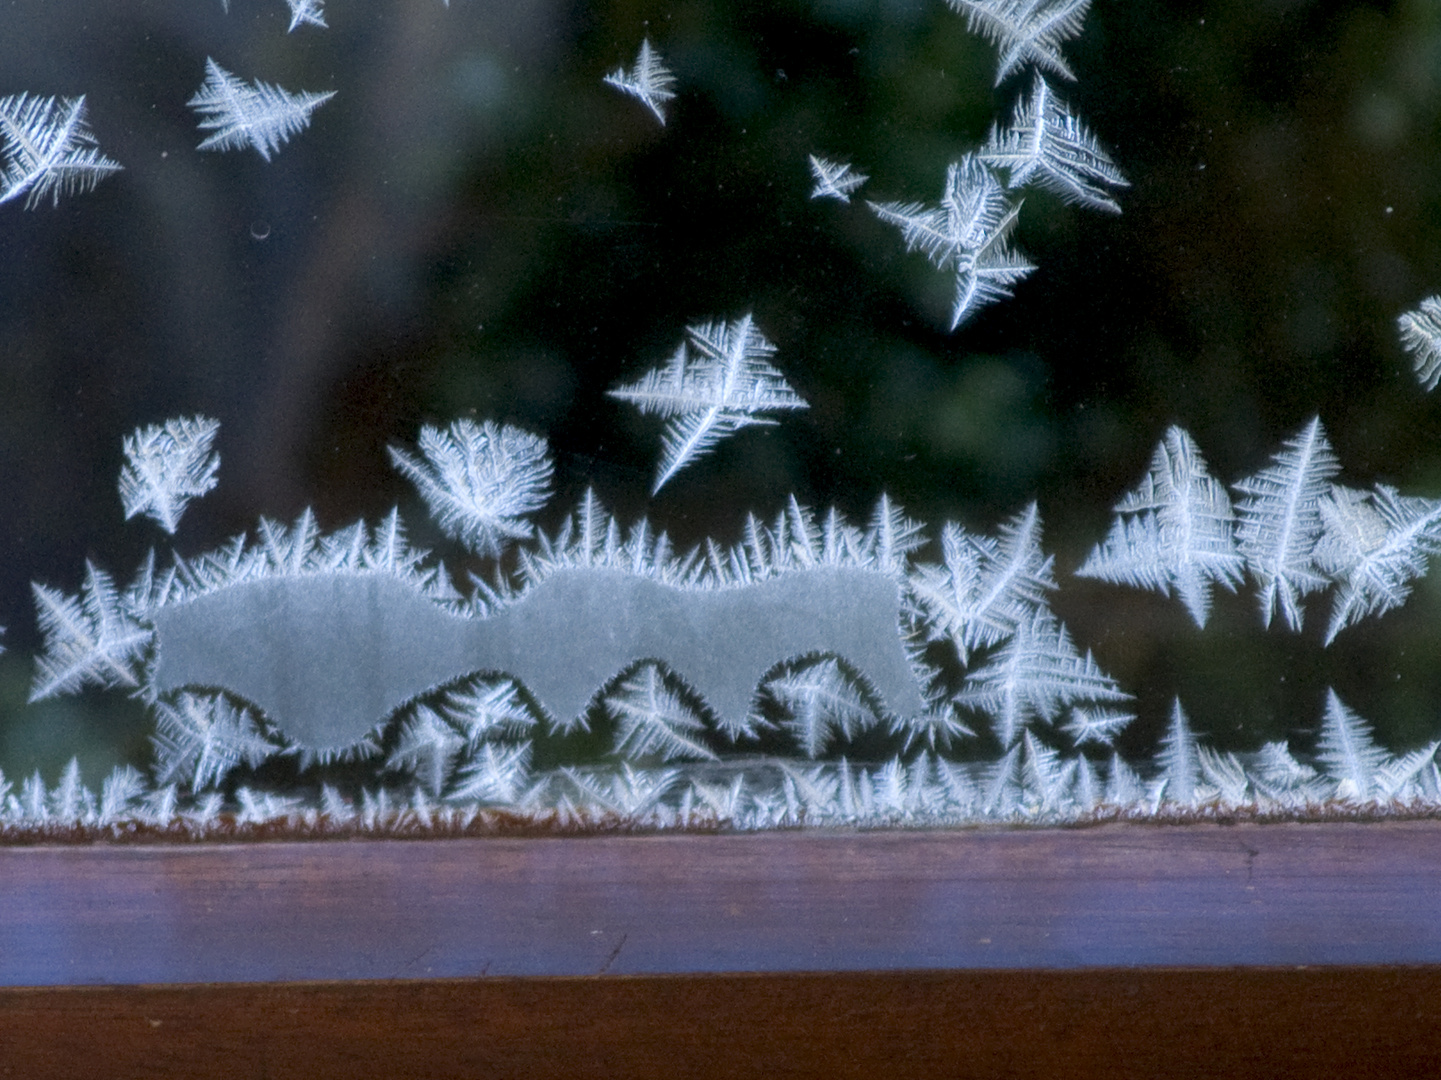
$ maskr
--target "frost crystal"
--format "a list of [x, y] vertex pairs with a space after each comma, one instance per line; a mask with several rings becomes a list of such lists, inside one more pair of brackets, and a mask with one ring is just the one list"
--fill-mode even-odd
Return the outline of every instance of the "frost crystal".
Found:
[[123, 167], [102, 155], [85, 120], [85, 96], [61, 99], [20, 94], [0, 98], [0, 134], [7, 160], [0, 174], [0, 204], [27, 194], [25, 209], [32, 209], [47, 197], [57, 206], [60, 196], [90, 191], [101, 181]]
[[921, 251], [937, 269], [955, 273], [956, 287], [949, 328], [954, 330], [980, 307], [1010, 295], [1010, 287], [1030, 273], [1035, 267], [1008, 247], [1008, 237], [1019, 215], [1020, 203], [1011, 204], [991, 170], [976, 156], [969, 153], [948, 167], [945, 187], [939, 208], [912, 204], [867, 202], [878, 218], [900, 229], [908, 251]]
[[1376, 777], [1387, 757], [1386, 752], [1374, 743], [1370, 727], [1360, 716], [1343, 704], [1334, 690], [1328, 688], [1318, 751], [1319, 758], [1325, 767], [1327, 775], [1337, 783], [1336, 796], [1364, 802], [1373, 797]]
[[608, 709], [617, 717], [618, 725], [613, 752], [636, 760], [653, 756], [662, 761], [682, 759], [699, 760], [717, 760], [717, 754], [705, 743], [705, 722], [666, 684], [657, 664], [645, 664], [619, 685], [615, 691], [604, 699]]
[[1008, 169], [1008, 188], [1033, 183], [1058, 195], [1063, 201], [1117, 213], [1121, 210], [1108, 188], [1130, 185], [1093, 135], [1057, 96], [1037, 71], [1030, 97], [1019, 102], [1009, 128], [1002, 130], [993, 127], [988, 143], [980, 152], [980, 158], [992, 167]]
[[157, 759], [156, 776], [161, 784], [176, 780], [187, 782], [194, 791], [221, 782], [228, 772], [242, 763], [255, 767], [278, 750], [257, 728], [249, 711], [233, 707], [222, 695], [181, 693], [172, 704], [161, 702], [157, 705], [157, 733], [153, 739]]
[[1401, 496], [1395, 488], [1380, 483], [1371, 494], [1337, 485], [1318, 503], [1323, 529], [1315, 550], [1316, 565], [1338, 582], [1325, 640], [1328, 646], [1340, 631], [1371, 614], [1379, 614], [1401, 605], [1409, 595], [1413, 580], [1425, 574], [1429, 556], [1441, 551], [1441, 500]]
[[675, 76], [665, 67], [647, 39], [643, 39], [636, 61], [630, 70], [620, 67], [603, 78], [606, 83], [639, 100], [646, 105], [663, 126], [666, 122], [664, 104], [676, 96], [671, 89], [675, 82]]
[[1210, 476], [1198, 449], [1186, 431], [1172, 426], [1155, 450], [1148, 475], [1139, 488], [1115, 505], [1118, 515], [1106, 540], [1096, 547], [1076, 575], [1179, 595], [1199, 628], [1204, 628], [1209, 613], [1211, 582], [1232, 590], [1241, 580], [1245, 563], [1234, 542], [1232, 506], [1224, 487]]
[[290, 93], [277, 86], [260, 81], [249, 85], [208, 58], [206, 82], [186, 104], [201, 115], [200, 130], [213, 132], [198, 145], [201, 150], [230, 150], [252, 145], [266, 162], [293, 135], [308, 128], [312, 111], [334, 96], [334, 92], [318, 93]]
[[1015, 633], [988, 658], [988, 662], [970, 677], [954, 701], [965, 707], [978, 710], [993, 718], [996, 733], [1003, 746], [1011, 746], [1033, 719], [1053, 724], [1064, 707], [1077, 703], [1114, 703], [1128, 700], [1130, 696], [1120, 690], [1115, 680], [1102, 671], [1089, 654], [1078, 654], [1064, 626], [1048, 611], [1040, 610], [1016, 628]]
[[1259, 599], [1263, 624], [1269, 626], [1274, 613], [1279, 609], [1291, 629], [1300, 630], [1302, 623], [1301, 597], [1327, 585], [1315, 561], [1315, 549], [1323, 528], [1320, 505], [1339, 466], [1317, 416], [1274, 458], [1272, 466], [1234, 485], [1243, 496], [1238, 508], [1237, 542], [1260, 589]]
[[507, 541], [531, 537], [532, 526], [522, 518], [543, 506], [548, 499], [553, 467], [545, 440], [508, 425], [498, 427], [489, 420], [480, 426], [465, 418], [452, 423], [448, 430], [424, 426], [418, 442], [424, 461], [391, 446], [390, 457], [396, 468], [415, 484], [440, 527], [479, 555], [500, 555]]
[[1441, 380], [1441, 296], [1432, 296], [1422, 299], [1417, 310], [1407, 312], [1398, 317], [1398, 327], [1403, 347], [1413, 355], [1415, 375], [1425, 391], [1432, 391]]
[[517, 804], [528, 780], [531, 749], [529, 742], [514, 746], [487, 741], [481, 745], [473, 760], [461, 768], [457, 777], [453, 798], [508, 805]]
[[210, 450], [220, 422], [201, 416], [168, 420], [164, 425], [150, 425], [125, 437], [123, 444], [126, 461], [120, 473], [119, 490], [127, 520], [139, 513], [152, 517], [168, 533], [173, 534], [190, 499], [203, 495], [215, 487], [220, 456]]
[[815, 185], [809, 198], [833, 198], [839, 201], [849, 203], [851, 194], [869, 178], [865, 175], [853, 172], [850, 163], [838, 163], [809, 154], [809, 162]]
[[286, 0], [291, 12], [291, 19], [287, 32], [292, 32], [303, 23], [308, 24], [321, 28], [328, 28], [323, 11], [323, 0]]
[[126, 613], [109, 575], [87, 561], [86, 577], [81, 596], [69, 596], [39, 584], [32, 585], [39, 614], [39, 623], [46, 640], [46, 651], [38, 660], [29, 700], [33, 702], [59, 694], [74, 693], [87, 684], [133, 687], [137, 685], [136, 664], [152, 640], [152, 632]]
[[392, 769], [404, 769], [412, 773], [431, 794], [439, 795], [446, 783], [456, 758], [466, 745], [466, 738], [427, 706], [416, 706], [412, 716], [401, 729], [399, 743], [386, 762], [386, 767]]
[[754, 326], [750, 313], [728, 323], [710, 322], [688, 328], [690, 355], [684, 342], [666, 367], [654, 369], [637, 381], [608, 391], [609, 396], [631, 403], [644, 413], [670, 418], [664, 431], [660, 469], [652, 490], [656, 492], [680, 469], [710, 450], [722, 439], [747, 426], [778, 424], [761, 413], [809, 408], [769, 360], [776, 348]]
[[783, 725], [793, 736], [807, 757], [818, 758], [833, 737], [849, 739], [877, 721], [873, 711], [835, 659], [829, 658], [772, 680], [766, 685], [770, 692], [790, 713]]
[[1045, 605], [1045, 592], [1056, 589], [1051, 558], [1043, 555], [1040, 545], [1040, 520], [1035, 502], [1001, 529], [1000, 540], [970, 535], [959, 526], [949, 522], [942, 529], [943, 566], [919, 564], [911, 575], [910, 586], [934, 639], [948, 636], [955, 643], [963, 663], [968, 662], [970, 650], [995, 644], [1012, 634]]
[[1183, 805], [1196, 804], [1200, 790], [1201, 768], [1196, 740], [1178, 697], [1173, 703], [1171, 724], [1162, 740], [1161, 749], [1158, 759], [1165, 782], [1164, 796], [1167, 801]]
[[1068, 79], [1076, 78], [1060, 54], [1060, 42], [1080, 34], [1091, 0], [946, 0], [950, 7], [966, 16], [969, 29], [996, 43], [1001, 52], [996, 80], [996, 85], [1027, 63], [1033, 63]]

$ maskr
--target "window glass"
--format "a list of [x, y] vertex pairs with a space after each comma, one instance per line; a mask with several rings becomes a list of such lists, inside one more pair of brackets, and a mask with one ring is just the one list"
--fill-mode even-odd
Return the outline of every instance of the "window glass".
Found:
[[259, 0], [14, 1], [0, 36], [0, 753], [10, 817], [54, 811], [68, 761], [97, 796], [114, 768], [134, 767], [115, 805], [236, 807], [355, 806], [384, 797], [749, 821], [1067, 817], [1124, 805], [1175, 813], [1216, 802], [1305, 813], [1328, 801], [1435, 802], [1441, 599], [1428, 560], [1441, 545], [1441, 299], [1438, 145], [1440, 26], [1428, 5], [930, 0], [630, 3]]

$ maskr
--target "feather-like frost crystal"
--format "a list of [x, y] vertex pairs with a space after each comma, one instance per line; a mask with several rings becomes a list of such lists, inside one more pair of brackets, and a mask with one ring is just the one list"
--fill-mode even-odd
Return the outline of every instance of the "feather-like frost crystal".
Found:
[[814, 183], [810, 198], [832, 198], [849, 204], [851, 194], [869, 179], [867, 175], [851, 171], [853, 167], [848, 163], [839, 163], [810, 154], [808, 159]]
[[0, 98], [0, 141], [6, 159], [0, 173], [0, 204], [26, 195], [25, 209], [32, 209], [48, 197], [57, 206], [60, 196], [86, 192], [123, 167], [102, 154], [85, 120], [85, 95], [71, 98], [41, 97], [24, 93]]
[[968, 662], [970, 650], [995, 644], [1012, 634], [1045, 605], [1045, 594], [1056, 588], [1051, 559], [1040, 548], [1040, 519], [1035, 502], [1002, 527], [999, 539], [975, 536], [953, 523], [947, 523], [942, 530], [943, 565], [919, 564], [911, 574], [910, 587], [934, 639], [948, 636], [955, 643], [963, 663]]
[[549, 498], [553, 465], [544, 439], [508, 425], [498, 426], [488, 421], [480, 425], [462, 418], [445, 429], [423, 426], [418, 443], [424, 461], [392, 446], [389, 451], [393, 465], [415, 485], [440, 528], [479, 555], [499, 555], [508, 541], [531, 537], [533, 529], [523, 518], [542, 507]]
[[622, 66], [604, 77], [607, 84], [641, 101], [655, 116], [663, 126], [666, 121], [664, 104], [675, 97], [672, 87], [675, 82], [675, 75], [666, 68], [647, 38], [643, 40], [635, 64], [628, 70]]
[[201, 115], [200, 130], [212, 132], [197, 147], [202, 150], [231, 150], [251, 146], [267, 161], [294, 135], [308, 127], [312, 112], [331, 98], [335, 93], [291, 92], [262, 81], [247, 83], [219, 66], [212, 58], [207, 58], [205, 83], [186, 104]]
[[1317, 566], [1338, 582], [1324, 643], [1329, 645], [1340, 631], [1371, 614], [1381, 614], [1406, 602], [1414, 580], [1426, 574], [1429, 557], [1441, 551], [1441, 500], [1403, 496], [1392, 486], [1379, 484], [1369, 493], [1334, 484], [1318, 505], [1323, 526], [1314, 554]]
[[218, 421], [201, 416], [168, 420], [164, 425], [149, 425], [124, 438], [123, 445], [126, 461], [120, 473], [119, 490], [127, 520], [140, 513], [150, 516], [172, 535], [190, 499], [203, 495], [215, 487], [220, 458], [211, 448], [219, 426]]
[[467, 743], [466, 737], [433, 710], [420, 704], [402, 727], [398, 744], [385, 763], [387, 768], [408, 770], [433, 795], [439, 795], [449, 779], [453, 765]]
[[966, 17], [968, 28], [996, 44], [1000, 52], [996, 80], [997, 85], [1028, 62], [1068, 79], [1076, 78], [1060, 53], [1060, 43], [1078, 35], [1081, 31], [1091, 0], [947, 0], [948, 5]]
[[1259, 588], [1259, 603], [1263, 624], [1268, 626], [1278, 610], [1292, 630], [1301, 630], [1303, 613], [1299, 601], [1307, 594], [1325, 587], [1327, 580], [1315, 561], [1315, 549], [1323, 528], [1320, 505], [1340, 467], [1317, 416], [1260, 472], [1234, 484], [1242, 496], [1237, 506], [1236, 541]]
[[908, 251], [921, 251], [937, 269], [954, 273], [956, 284], [950, 327], [953, 331], [982, 306], [1010, 295], [1010, 288], [1036, 268], [1009, 247], [1008, 237], [1017, 220], [1021, 203], [1011, 203], [992, 171], [975, 154], [967, 154], [949, 166], [940, 206], [928, 207], [918, 203], [867, 202], [879, 218], [900, 230]]
[[222, 695], [182, 693], [172, 703], [160, 702], [156, 708], [157, 732], [152, 741], [156, 752], [156, 777], [159, 782], [183, 781], [196, 791], [221, 782], [228, 773], [242, 763], [255, 767], [279, 749], [259, 730], [250, 711], [232, 706]]
[[603, 700], [618, 722], [613, 752], [631, 758], [657, 757], [661, 761], [683, 760], [718, 760], [718, 755], [706, 744], [704, 721], [667, 684], [657, 664], [644, 664]]
[[1370, 726], [1355, 712], [1343, 704], [1333, 688], [1328, 690], [1317, 754], [1328, 776], [1337, 783], [1336, 797], [1365, 802], [1373, 797], [1376, 777], [1388, 755], [1385, 750], [1375, 744]]
[[1094, 704], [1117, 703], [1131, 699], [1096, 663], [1088, 651], [1084, 656], [1076, 650], [1065, 627], [1050, 612], [1042, 609], [1016, 628], [1015, 632], [989, 656], [985, 665], [968, 677], [965, 686], [953, 699], [959, 705], [985, 713], [992, 718], [995, 733], [1003, 746], [1011, 746], [1034, 719], [1053, 724], [1065, 707], [1082, 702]]
[[629, 402], [644, 413], [670, 418], [662, 435], [662, 455], [653, 494], [683, 467], [712, 449], [720, 440], [747, 426], [773, 426], [779, 422], [762, 414], [779, 410], [797, 410], [809, 407], [769, 361], [776, 347], [756, 328], [749, 313], [728, 323], [710, 322], [687, 328], [688, 342], [681, 345], [666, 366], [651, 370], [639, 380], [607, 391], [609, 396]]
[[473, 799], [481, 802], [511, 805], [519, 803], [530, 777], [531, 744], [527, 742], [517, 745], [511, 745], [489, 741], [481, 744], [472, 760], [459, 768], [452, 799]]
[[1008, 170], [1008, 188], [1031, 184], [1053, 192], [1066, 202], [1119, 214], [1121, 208], [1108, 189], [1129, 186], [1128, 182], [1091, 133], [1037, 71], [1031, 94], [1018, 103], [1008, 128], [993, 128], [988, 142], [978, 155], [987, 165]]
[[135, 687], [138, 683], [136, 667], [152, 639], [152, 632], [127, 613], [109, 574], [88, 562], [81, 596], [70, 596], [37, 583], [32, 586], [37, 606], [39, 625], [45, 637], [45, 652], [38, 658], [29, 700], [33, 702], [56, 695], [74, 693], [86, 685]]
[[1441, 296], [1431, 296], [1422, 300], [1416, 310], [1406, 312], [1398, 317], [1398, 329], [1403, 347], [1412, 354], [1415, 375], [1425, 391], [1432, 391], [1441, 380]]
[[833, 737], [849, 739], [875, 722], [875, 715], [852, 681], [832, 657], [771, 680], [766, 687], [790, 715], [781, 723], [793, 736], [808, 758], [818, 757]]
[[1234, 542], [1232, 505], [1223, 485], [1208, 475], [1205, 462], [1191, 437], [1179, 427], [1171, 427], [1155, 450], [1147, 478], [1116, 505], [1117, 517], [1107, 538], [1093, 550], [1076, 575], [1180, 596], [1198, 627], [1204, 628], [1210, 609], [1213, 582], [1231, 590], [1241, 582], [1245, 563]]
[[1199, 800], [1201, 777], [1201, 766], [1196, 739], [1180, 701], [1177, 697], [1173, 702], [1171, 722], [1163, 739], [1158, 759], [1165, 783], [1164, 797], [1167, 801], [1183, 805], [1193, 805]]
[[285, 0], [291, 12], [291, 19], [287, 32], [292, 32], [303, 23], [321, 28], [329, 28], [324, 18], [323, 5], [323, 0]]
[[471, 748], [495, 736], [514, 736], [528, 733], [536, 724], [536, 718], [522, 702], [515, 683], [509, 679], [495, 680], [478, 679], [468, 682], [465, 686], [446, 695], [444, 709], [446, 718], [459, 727]]

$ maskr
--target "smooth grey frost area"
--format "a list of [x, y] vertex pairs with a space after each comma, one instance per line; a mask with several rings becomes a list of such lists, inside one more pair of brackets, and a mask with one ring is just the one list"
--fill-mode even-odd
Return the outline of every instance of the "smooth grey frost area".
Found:
[[805, 654], [832, 653], [848, 661], [870, 680], [888, 708], [900, 715], [916, 715], [925, 706], [899, 636], [899, 592], [896, 583], [878, 572], [849, 568], [811, 569], [744, 586], [710, 590], [675, 587], [620, 571], [589, 567], [559, 570], [503, 611], [487, 619], [469, 619], [446, 612], [402, 580], [382, 575], [342, 572], [288, 576], [248, 582], [154, 612], [157, 655], [153, 684], [159, 694], [187, 686], [220, 687], [256, 704], [285, 734], [304, 747], [324, 752], [344, 750], [417, 695], [472, 672], [503, 672], [519, 680], [557, 721], [576, 718], [609, 679], [638, 660], [661, 660], [693, 686], [723, 721], [742, 722], [760, 681], [777, 663]]

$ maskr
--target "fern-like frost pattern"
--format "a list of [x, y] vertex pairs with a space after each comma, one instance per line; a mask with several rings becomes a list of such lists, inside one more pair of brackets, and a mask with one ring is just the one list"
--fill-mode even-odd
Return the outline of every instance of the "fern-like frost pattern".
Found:
[[1441, 501], [1401, 495], [1393, 486], [1379, 484], [1369, 493], [1335, 484], [1318, 505], [1324, 528], [1316, 546], [1315, 563], [1338, 583], [1324, 640], [1329, 645], [1340, 631], [1369, 615], [1382, 613], [1402, 605], [1408, 596], [1414, 581], [1425, 574], [1429, 557], [1441, 551]]
[[1402, 346], [1412, 354], [1415, 376], [1425, 391], [1432, 391], [1441, 380], [1441, 296], [1431, 296], [1422, 300], [1417, 309], [1403, 314], [1397, 319]]
[[868, 176], [854, 171], [849, 163], [839, 163], [810, 154], [808, 159], [814, 183], [810, 199], [829, 198], [849, 204], [851, 195], [868, 180]]
[[206, 81], [187, 104], [201, 116], [200, 130], [212, 132], [198, 145], [198, 149], [222, 151], [253, 147], [266, 162], [293, 136], [309, 126], [311, 113], [334, 96], [334, 92], [318, 93], [308, 92], [292, 93], [262, 81], [247, 83], [224, 69], [211, 58], [206, 59]]
[[123, 446], [126, 461], [120, 476], [119, 488], [126, 519], [142, 513], [153, 518], [166, 532], [173, 535], [189, 501], [206, 493], [216, 486], [220, 456], [212, 451], [213, 441], [219, 429], [219, 422], [202, 416], [176, 419], [139, 429], [124, 439]]
[[976, 155], [968, 154], [949, 166], [940, 205], [932, 208], [918, 203], [867, 203], [880, 219], [900, 230], [908, 251], [921, 251], [936, 268], [954, 274], [955, 291], [949, 328], [955, 330], [982, 306], [1010, 296], [1010, 288], [1035, 268], [1009, 247], [1008, 237], [1018, 218], [1020, 204], [1011, 202], [992, 172]]
[[1059, 50], [1061, 43], [1078, 35], [1081, 31], [1091, 0], [946, 0], [952, 8], [965, 16], [970, 30], [980, 34], [997, 45], [1000, 52], [996, 80], [997, 85], [1026, 64], [1031, 63], [1067, 79], [1076, 78]]
[[1329, 583], [1316, 560], [1316, 550], [1324, 525], [1319, 507], [1340, 467], [1319, 420], [1316, 416], [1274, 459], [1268, 468], [1234, 485], [1242, 497], [1237, 507], [1238, 521], [1235, 539], [1259, 588], [1259, 604], [1263, 624], [1269, 627], [1278, 611], [1292, 630], [1301, 630], [1303, 615], [1301, 600], [1307, 594], [1323, 588]]
[[643, 103], [663, 126], [666, 122], [665, 107], [676, 95], [672, 88], [676, 81], [673, 73], [665, 67], [659, 55], [653, 48], [648, 39], [643, 39], [636, 61], [629, 70], [621, 66], [604, 77], [605, 83]]
[[1030, 96], [1018, 104], [1008, 128], [993, 128], [989, 140], [978, 156], [989, 166], [1007, 170], [1009, 188], [1032, 184], [1054, 193], [1065, 202], [1116, 213], [1121, 209], [1109, 190], [1130, 185], [1094, 137], [1037, 71]]
[[1210, 609], [1212, 583], [1232, 590], [1241, 582], [1245, 563], [1234, 541], [1232, 505], [1224, 487], [1207, 473], [1205, 462], [1190, 435], [1173, 426], [1156, 449], [1148, 475], [1137, 490], [1126, 496], [1115, 508], [1118, 515], [1109, 534], [1075, 573], [1115, 583], [1179, 595], [1198, 627], [1204, 628]]
[[728, 323], [710, 322], [687, 328], [688, 341], [680, 346], [667, 365], [649, 372], [638, 381], [611, 389], [607, 394], [636, 406], [641, 412], [669, 418], [662, 437], [661, 463], [652, 491], [659, 491], [678, 471], [713, 448], [722, 439], [748, 426], [778, 424], [764, 413], [806, 409], [808, 405], [769, 361], [776, 349], [755, 326], [750, 313]]
[[479, 555], [499, 555], [508, 542], [529, 537], [533, 527], [524, 519], [547, 502], [553, 467], [545, 440], [515, 427], [461, 419], [445, 430], [430, 426], [423, 427], [419, 439], [420, 458], [392, 446], [389, 451], [393, 465], [415, 485], [441, 528]]
[[85, 119], [86, 97], [60, 98], [21, 94], [0, 98], [0, 136], [3, 140], [4, 166], [0, 174], [0, 204], [25, 196], [25, 209], [32, 209], [47, 198], [56, 206], [61, 196], [91, 191], [102, 180], [123, 168], [101, 153]]

